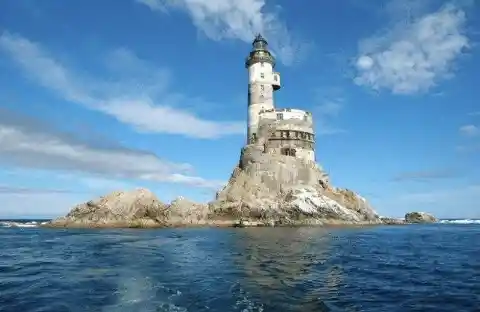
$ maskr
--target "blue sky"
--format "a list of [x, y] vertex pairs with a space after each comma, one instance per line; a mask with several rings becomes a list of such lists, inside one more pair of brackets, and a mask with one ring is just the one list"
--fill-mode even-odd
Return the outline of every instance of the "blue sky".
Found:
[[317, 131], [316, 158], [330, 174], [334, 185], [358, 191], [370, 200], [381, 215], [400, 216], [411, 210], [431, 211], [441, 217], [480, 217], [480, 136], [479, 71], [480, 7], [475, 1], [367, 1], [170, 0], [35, 1], [3, 0], [0, 4], [0, 217], [50, 217], [64, 214], [75, 204], [114, 190], [147, 186], [165, 203], [180, 195], [199, 201], [212, 200], [217, 188], [229, 179], [245, 140], [247, 108], [247, 74], [244, 64], [254, 33], [263, 32], [278, 60], [277, 70], [281, 73], [283, 88], [276, 93], [276, 106], [305, 109], [313, 112]]

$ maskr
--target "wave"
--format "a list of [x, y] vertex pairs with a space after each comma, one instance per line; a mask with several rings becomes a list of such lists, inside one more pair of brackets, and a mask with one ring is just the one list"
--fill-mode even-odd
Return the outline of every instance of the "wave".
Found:
[[438, 222], [445, 224], [480, 224], [480, 219], [447, 219], [443, 220], [441, 220]]
[[47, 223], [47, 221], [19, 221], [17, 220], [13, 221], [7, 220], [3, 220], [5, 221], [0, 221], [0, 227], [9, 228], [34, 228]]
[[[47, 223], [47, 220], [0, 220], [0, 228], [34, 228]], [[480, 224], [480, 219], [444, 219], [439, 221], [439, 223], [446, 224]]]

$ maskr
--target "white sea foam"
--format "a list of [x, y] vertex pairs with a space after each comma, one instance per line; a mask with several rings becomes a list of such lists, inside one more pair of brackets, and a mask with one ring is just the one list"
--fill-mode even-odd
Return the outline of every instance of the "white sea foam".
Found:
[[460, 219], [450, 220], [446, 219], [448, 220], [440, 220], [440, 223], [447, 224], [480, 224], [480, 219]]
[[3, 227], [9, 228], [13, 227], [18, 228], [34, 228], [40, 226], [38, 225], [43, 225], [47, 223], [48, 222], [28, 221], [20, 221], [14, 220], [16, 221], [10, 220], [3, 220], [5, 221], [0, 221], [0, 228]]
[[38, 227], [39, 223], [34, 221], [24, 222], [7, 221], [3, 221], [1, 222], [0, 223], [0, 227], [20, 227], [24, 228], [29, 227]]

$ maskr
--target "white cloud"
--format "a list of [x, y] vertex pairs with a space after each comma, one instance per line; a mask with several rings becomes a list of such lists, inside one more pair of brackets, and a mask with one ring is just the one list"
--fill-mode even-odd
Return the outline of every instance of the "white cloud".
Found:
[[266, 0], [136, 0], [138, 2], [146, 5], [155, 11], [166, 12], [171, 8], [186, 11], [190, 16], [194, 25], [204, 33], [209, 38], [213, 40], [230, 39], [238, 39], [250, 43], [253, 39], [254, 35], [259, 32], [263, 34], [267, 39], [274, 52], [285, 65], [290, 65], [300, 57], [305, 51], [308, 45], [301, 43], [295, 41], [284, 23], [279, 18], [278, 14], [271, 10], [266, 10]]
[[469, 116], [480, 116], [480, 111], [477, 111], [469, 113]]
[[393, 181], [398, 182], [410, 181], [425, 182], [429, 182], [433, 180], [444, 179], [448, 179], [455, 178], [459, 176], [459, 172], [455, 170], [447, 169], [431, 169], [433, 170], [413, 171], [407, 172], [403, 172], [397, 175], [393, 179]]
[[426, 91], [433, 87], [441, 80], [452, 76], [454, 62], [469, 46], [469, 38], [464, 34], [466, 19], [464, 11], [452, 5], [448, 5], [433, 13], [408, 18], [383, 34], [361, 41], [360, 46], [360, 51], [355, 63], [357, 74], [354, 80], [356, 84], [378, 90], [385, 88], [397, 94], [409, 94]]
[[58, 189], [38, 188], [18, 187], [14, 187], [7, 185], [0, 185], [0, 194], [22, 195], [25, 194], [59, 194], [72, 193], [72, 191], [71, 190], [63, 189]]
[[225, 183], [221, 181], [211, 181], [191, 175], [192, 171], [192, 166], [188, 164], [174, 163], [162, 160], [152, 154], [120, 148], [107, 148], [90, 145], [47, 132], [43, 132], [39, 129], [28, 129], [27, 127], [17, 126], [5, 122], [0, 124], [0, 159], [6, 162], [17, 166], [55, 170], [65, 170], [102, 176], [114, 179], [134, 179], [170, 183], [179, 183], [197, 187], [212, 188], [216, 189]]
[[113, 117], [120, 121], [129, 125], [140, 131], [158, 133], [180, 134], [190, 137], [207, 139], [236, 134], [242, 134], [246, 131], [244, 122], [224, 122], [202, 119], [187, 111], [175, 108], [183, 103], [189, 103], [196, 100], [172, 92], [168, 90], [169, 73], [164, 70], [159, 70], [142, 60], [126, 49], [120, 49], [109, 55], [108, 67], [116, 74], [117, 81], [109, 82], [82, 76], [67, 68], [48, 54], [37, 44], [19, 36], [4, 32], [0, 37], [0, 48], [8, 53], [20, 66], [24, 70], [28, 77], [35, 80], [43, 86], [52, 90], [65, 99], [85, 106], [90, 109], [100, 111]]
[[477, 126], [473, 125], [465, 125], [459, 128], [459, 131], [462, 135], [472, 137], [480, 135], [480, 130]]
[[441, 203], [445, 204], [447, 202], [451, 204], [450, 208], [455, 206], [455, 201], [459, 202], [468, 199], [475, 198], [480, 199], [480, 185], [472, 185], [461, 188], [438, 190], [427, 192], [407, 194], [400, 197], [399, 199], [403, 201], [412, 203], [429, 204]]

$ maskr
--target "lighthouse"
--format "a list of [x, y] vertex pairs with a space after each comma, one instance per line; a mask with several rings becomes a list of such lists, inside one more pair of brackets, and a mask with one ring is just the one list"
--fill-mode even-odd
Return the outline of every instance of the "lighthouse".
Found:
[[274, 92], [280, 89], [280, 77], [279, 73], [274, 71], [275, 65], [275, 59], [269, 50], [267, 40], [259, 33], [255, 38], [252, 44], [252, 49], [246, 60], [245, 64], [248, 71], [248, 115], [247, 122], [248, 126], [247, 135], [247, 145], [256, 140], [260, 112], [275, 110], [274, 96]]
[[247, 146], [257, 144], [261, 145], [264, 153], [281, 155], [299, 158], [309, 162], [315, 162], [315, 135], [312, 112], [291, 108], [279, 108], [275, 107], [274, 92], [280, 89], [280, 74], [275, 71], [275, 59], [268, 48], [268, 43], [259, 33], [253, 41], [251, 50], [245, 64], [248, 71], [248, 91]]

